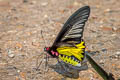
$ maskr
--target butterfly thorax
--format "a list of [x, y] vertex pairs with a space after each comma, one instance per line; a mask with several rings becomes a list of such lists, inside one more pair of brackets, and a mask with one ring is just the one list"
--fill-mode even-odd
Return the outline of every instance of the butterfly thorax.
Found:
[[52, 47], [45, 47], [44, 50], [45, 51], [50, 55], [55, 58], [56, 58], [60, 55], [59, 54], [56, 50], [52, 49], [50, 48]]

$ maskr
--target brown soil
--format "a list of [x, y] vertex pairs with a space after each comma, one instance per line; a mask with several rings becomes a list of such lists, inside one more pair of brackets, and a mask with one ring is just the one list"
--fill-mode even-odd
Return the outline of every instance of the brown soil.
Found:
[[[113, 74], [116, 79], [120, 77], [120, 0], [66, 0], [23, 0], [25, 1], [19, 0], [0, 0], [0, 80], [66, 80], [62, 75], [54, 71], [53, 69], [49, 68], [49, 71], [46, 73], [44, 73], [45, 70], [44, 67], [45, 60], [44, 62], [43, 56], [39, 56], [43, 51], [45, 46], [51, 46], [62, 26], [71, 14], [81, 7], [87, 5], [91, 6], [91, 13], [88, 21], [85, 27], [84, 35], [84, 39], [86, 42], [86, 50], [93, 51], [100, 51], [94, 55], [93, 58], [99, 64], [108, 72], [114, 73]], [[83, 71], [79, 71], [79, 78], [75, 79], [72, 79], [72, 80], [102, 80], [102, 79], [88, 63], [88, 69]], [[41, 60], [43, 65], [41, 66], [36, 70], [37, 67]], [[52, 59], [52, 62], [49, 62], [49, 64], [56, 63], [56, 59]], [[71, 79], [71, 78], [66, 78], [67, 80], [71, 80]], [[40, 33], [42, 29], [43, 33], [43, 34]], [[43, 40], [42, 35], [45, 36]]]

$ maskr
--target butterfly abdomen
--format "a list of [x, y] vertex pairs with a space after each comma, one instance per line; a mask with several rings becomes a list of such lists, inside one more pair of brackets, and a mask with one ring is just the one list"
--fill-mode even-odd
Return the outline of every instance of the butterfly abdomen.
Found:
[[59, 58], [65, 62], [73, 65], [74, 66], [81, 66], [80, 60], [79, 60], [73, 56], [60, 55], [59, 54]]

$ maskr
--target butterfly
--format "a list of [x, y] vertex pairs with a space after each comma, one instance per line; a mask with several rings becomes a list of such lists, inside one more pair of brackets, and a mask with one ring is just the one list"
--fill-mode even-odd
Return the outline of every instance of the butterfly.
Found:
[[45, 51], [54, 58], [60, 59], [64, 62], [70, 64], [74, 66], [81, 66], [81, 62], [82, 62], [85, 56], [85, 43], [83, 39], [82, 39], [85, 23], [87, 21], [90, 14], [90, 8], [89, 6], [85, 6], [79, 9], [74, 13], [70, 16], [70, 17], [66, 22], [59, 33], [52, 46], [50, 47], [45, 47], [44, 50]]

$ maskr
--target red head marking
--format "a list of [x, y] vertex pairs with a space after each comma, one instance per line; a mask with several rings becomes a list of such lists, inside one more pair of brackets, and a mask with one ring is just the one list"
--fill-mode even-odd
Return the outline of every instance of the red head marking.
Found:
[[49, 51], [50, 49], [50, 47], [46, 47], [45, 46], [44, 51]]
[[47, 52], [50, 48], [48, 47], [46, 48]]

